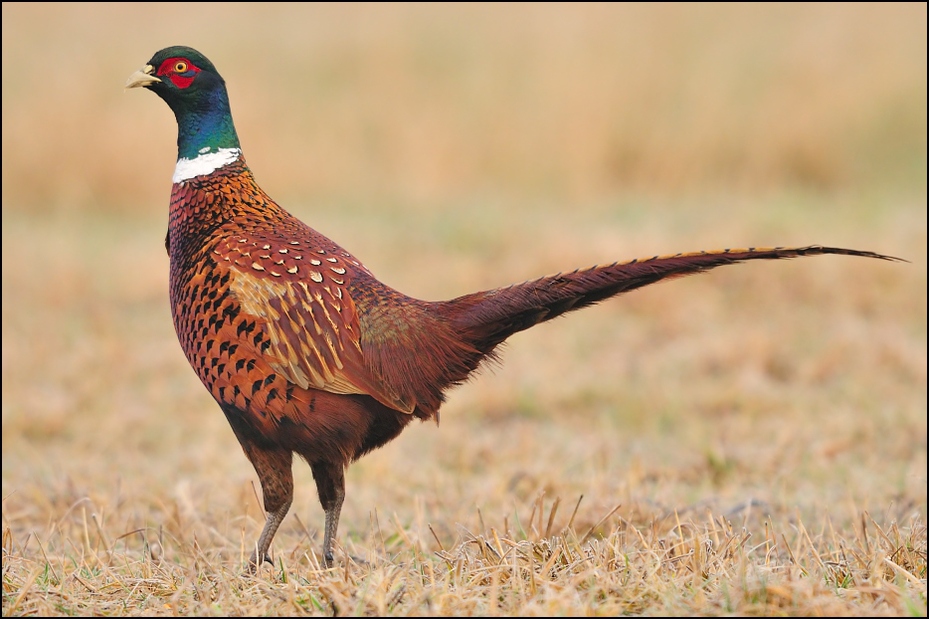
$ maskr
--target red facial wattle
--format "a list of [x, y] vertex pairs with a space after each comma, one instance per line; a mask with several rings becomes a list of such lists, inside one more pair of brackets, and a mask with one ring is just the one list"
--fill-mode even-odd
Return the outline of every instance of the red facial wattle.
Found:
[[185, 58], [173, 57], [165, 60], [159, 67], [156, 73], [159, 76], [167, 76], [176, 87], [180, 89], [185, 89], [190, 86], [196, 76], [201, 70]]

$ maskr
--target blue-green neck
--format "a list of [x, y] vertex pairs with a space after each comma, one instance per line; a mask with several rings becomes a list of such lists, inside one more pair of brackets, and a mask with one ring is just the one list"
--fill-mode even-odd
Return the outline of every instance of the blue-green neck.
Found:
[[203, 92], [194, 105], [173, 106], [178, 126], [178, 159], [193, 159], [200, 155], [211, 152], [216, 152], [220, 149], [240, 148], [239, 142], [233, 121], [227, 95], [224, 89], [215, 89], [211, 91]]

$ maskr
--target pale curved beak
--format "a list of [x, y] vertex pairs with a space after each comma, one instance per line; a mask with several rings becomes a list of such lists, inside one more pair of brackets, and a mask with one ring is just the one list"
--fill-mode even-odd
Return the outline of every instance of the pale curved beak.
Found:
[[136, 71], [130, 75], [124, 87], [128, 89], [147, 86], [162, 81], [153, 75], [154, 67], [151, 65], [146, 65], [141, 69]]

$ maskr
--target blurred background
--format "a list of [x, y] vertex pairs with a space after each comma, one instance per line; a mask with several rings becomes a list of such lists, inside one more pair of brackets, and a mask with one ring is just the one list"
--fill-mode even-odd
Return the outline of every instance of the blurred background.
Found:
[[[147, 91], [122, 91], [126, 78], [162, 47], [183, 43], [204, 52], [226, 79], [243, 151], [263, 188], [289, 210], [354, 253], [385, 282], [413, 296], [435, 300], [595, 263], [723, 246], [830, 244], [900, 255], [913, 264], [897, 265], [836, 257], [757, 265], [656, 287], [514, 338], [500, 367], [452, 393], [440, 430], [420, 425], [352, 469], [344, 521], [347, 532], [365, 525], [372, 504], [412, 513], [411, 495], [445, 514], [497, 501], [503, 514], [513, 496], [530, 498], [537, 489], [610, 505], [639, 496], [677, 506], [716, 493], [739, 500], [762, 493], [769, 502], [840, 500], [852, 496], [912, 506], [925, 517], [926, 377], [926, 4], [510, 4], [504, 5], [203, 3], [2, 3], [3, 521], [25, 531], [59, 516], [77, 497], [92, 496], [102, 505], [133, 505], [126, 521], [159, 519], [167, 496], [260, 519], [250, 484], [254, 476], [219, 411], [185, 363], [169, 320], [164, 239], [176, 137], [175, 120], [163, 102]], [[298, 467], [298, 509], [316, 526], [319, 514], [306, 467]], [[736, 464], [756, 472], [727, 489]]]
[[428, 209], [441, 202], [500, 198], [570, 204], [633, 194], [688, 195], [697, 190], [752, 191], [794, 189], [835, 192], [891, 184], [920, 185], [925, 179], [926, 115], [926, 16], [923, 4], [751, 5], [327, 5], [256, 3], [164, 4], [8, 3], [3, 7], [3, 207], [34, 212], [101, 210], [138, 212], [164, 195], [175, 125], [153, 97], [122, 94], [123, 74], [144, 64], [156, 50], [173, 44], [193, 45], [213, 60], [227, 80], [243, 144], [263, 182], [289, 197], [398, 201]]

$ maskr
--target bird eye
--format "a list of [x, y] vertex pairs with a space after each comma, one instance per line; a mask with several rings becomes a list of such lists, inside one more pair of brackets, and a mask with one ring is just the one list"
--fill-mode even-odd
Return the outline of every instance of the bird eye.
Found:
[[187, 62], [182, 61], [178, 61], [174, 66], [174, 71], [177, 73], [183, 73], [187, 72], [188, 68]]

